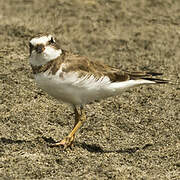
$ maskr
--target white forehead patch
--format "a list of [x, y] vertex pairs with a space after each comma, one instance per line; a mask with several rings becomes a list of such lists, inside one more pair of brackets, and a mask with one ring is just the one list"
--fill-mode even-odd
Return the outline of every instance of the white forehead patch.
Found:
[[53, 35], [47, 35], [49, 36], [36, 37], [32, 39], [31, 39], [30, 43], [34, 46], [36, 46], [38, 44], [44, 44], [44, 45], [49, 41], [51, 40], [52, 36]]

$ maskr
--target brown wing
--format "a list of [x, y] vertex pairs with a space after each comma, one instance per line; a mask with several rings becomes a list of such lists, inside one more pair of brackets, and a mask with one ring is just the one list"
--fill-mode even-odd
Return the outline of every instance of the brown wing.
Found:
[[162, 73], [146, 72], [138, 72], [120, 71], [119, 69], [115, 68], [112, 67], [97, 61], [92, 61], [90, 60], [86, 57], [73, 54], [69, 52], [65, 52], [64, 54], [64, 58], [63, 62], [67, 64], [67, 67], [63, 70], [66, 72], [74, 71], [78, 71], [80, 75], [80, 76], [84, 76], [88, 74], [91, 75], [93, 75], [98, 79], [103, 76], [108, 76], [112, 82], [120, 82], [129, 80], [134, 79], [132, 80], [143, 79], [154, 81], [158, 83], [166, 83], [169, 81], [155, 78], [152, 78], [152, 76], [162, 75]]

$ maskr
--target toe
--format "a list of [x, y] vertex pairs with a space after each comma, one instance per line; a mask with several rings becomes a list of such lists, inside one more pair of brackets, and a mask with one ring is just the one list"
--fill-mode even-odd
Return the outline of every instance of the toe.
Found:
[[71, 136], [68, 136], [66, 137], [62, 140], [59, 142], [52, 144], [53, 147], [58, 146], [62, 146], [63, 148], [63, 150], [69, 147], [72, 149], [74, 146], [73, 141], [74, 143], [74, 136], [70, 137]]

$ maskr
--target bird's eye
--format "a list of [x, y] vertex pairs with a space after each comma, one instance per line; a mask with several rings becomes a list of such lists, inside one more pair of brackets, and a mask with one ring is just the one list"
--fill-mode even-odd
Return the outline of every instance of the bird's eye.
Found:
[[50, 44], [55, 43], [55, 41], [53, 37], [52, 36], [49, 42]]

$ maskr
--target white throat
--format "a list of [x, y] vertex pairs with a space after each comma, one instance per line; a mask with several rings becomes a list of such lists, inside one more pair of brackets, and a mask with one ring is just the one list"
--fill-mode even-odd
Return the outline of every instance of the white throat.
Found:
[[29, 58], [29, 61], [31, 65], [35, 66], [39, 66], [43, 65], [52, 60], [57, 58], [58, 57], [62, 54], [62, 50], [60, 49], [58, 49], [58, 50], [50, 46], [46, 46], [44, 51], [41, 53], [40, 54], [38, 53], [34, 50], [32, 52]]

